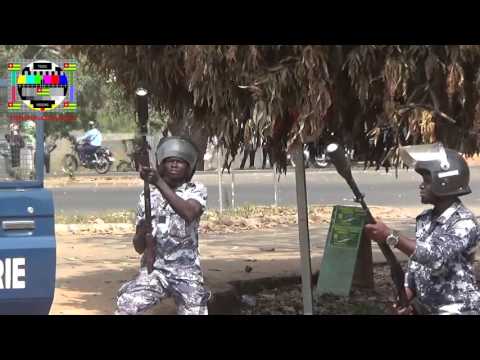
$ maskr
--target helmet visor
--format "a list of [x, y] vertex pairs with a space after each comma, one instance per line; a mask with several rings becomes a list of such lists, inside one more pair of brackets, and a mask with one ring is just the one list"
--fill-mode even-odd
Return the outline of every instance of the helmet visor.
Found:
[[450, 167], [444, 147], [441, 143], [435, 143], [433, 144], [415, 145], [400, 147], [399, 154], [402, 160], [407, 166], [414, 167], [419, 162], [423, 162], [438, 161], [442, 170], [448, 170]]

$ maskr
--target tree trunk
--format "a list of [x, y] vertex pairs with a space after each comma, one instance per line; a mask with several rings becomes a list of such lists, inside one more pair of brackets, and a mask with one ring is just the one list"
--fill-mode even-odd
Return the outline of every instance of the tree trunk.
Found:
[[371, 240], [362, 235], [357, 257], [352, 284], [357, 287], [372, 289], [374, 288], [373, 270], [372, 249], [371, 244]]
[[183, 115], [170, 115], [170, 120], [167, 125], [168, 129], [173, 136], [184, 136], [190, 138], [192, 142], [196, 145], [199, 151], [199, 159], [196, 170], [203, 171], [204, 169], [204, 162], [203, 158], [208, 144], [208, 134], [204, 126], [201, 126], [202, 122], [202, 119], [194, 118], [192, 112], [188, 112]]
[[199, 159], [197, 166], [197, 170], [202, 171], [204, 171], [204, 156], [207, 148], [208, 140], [208, 135], [206, 131], [203, 127], [199, 127], [199, 128], [193, 131], [192, 130], [191, 137], [192, 141], [195, 143], [198, 148], [200, 152]]

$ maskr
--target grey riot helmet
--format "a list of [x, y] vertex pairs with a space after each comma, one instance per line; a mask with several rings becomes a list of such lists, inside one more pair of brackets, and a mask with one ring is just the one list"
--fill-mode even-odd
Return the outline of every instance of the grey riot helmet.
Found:
[[420, 174], [429, 173], [432, 178], [432, 185], [431, 189], [433, 194], [438, 197], [453, 196], [459, 196], [471, 193], [469, 185], [469, 176], [470, 178], [469, 168], [465, 160], [461, 154], [454, 150], [446, 148], [439, 142], [434, 144], [418, 145], [400, 147], [400, 156], [406, 165], [414, 167], [415, 171]]
[[190, 181], [196, 169], [197, 162], [199, 157], [199, 152], [196, 146], [188, 139], [183, 137], [175, 136], [171, 136], [169, 137], [165, 137], [161, 139], [157, 146], [156, 153], [156, 160], [157, 166], [161, 165], [164, 160], [171, 157], [178, 158], [187, 162], [189, 166], [190, 172], [187, 177], [186, 181]]

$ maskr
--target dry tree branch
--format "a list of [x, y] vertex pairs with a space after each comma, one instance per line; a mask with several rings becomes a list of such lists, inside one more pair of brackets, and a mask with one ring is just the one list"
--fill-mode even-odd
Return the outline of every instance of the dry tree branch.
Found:
[[431, 112], [434, 114], [438, 115], [452, 124], [456, 124], [456, 120], [455, 120], [443, 112], [438, 110], [431, 106], [426, 104], [419, 104], [411, 103], [409, 104], [397, 106], [395, 112], [400, 115], [405, 112], [401, 110], [407, 109], [410, 110], [419, 109], [423, 109]]

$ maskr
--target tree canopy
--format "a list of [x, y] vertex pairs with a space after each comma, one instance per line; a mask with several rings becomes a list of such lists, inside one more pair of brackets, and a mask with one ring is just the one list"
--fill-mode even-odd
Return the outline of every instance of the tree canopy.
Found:
[[380, 134], [372, 129], [388, 126], [393, 128], [396, 144], [440, 141], [471, 156], [479, 150], [479, 83], [480, 47], [469, 45], [341, 45], [337, 46], [309, 45], [175, 45], [157, 46], [101, 45], [95, 46], [66, 46], [61, 48], [69, 53], [86, 58], [98, 72], [107, 77], [113, 75], [127, 98], [133, 98], [134, 90], [140, 83], [149, 88], [153, 106], [160, 111], [168, 111], [172, 123], [176, 123], [189, 111], [193, 113], [191, 131], [202, 131], [207, 135], [217, 135], [231, 154], [236, 154], [242, 141], [245, 122], [252, 118], [257, 127], [274, 138], [274, 158], [280, 168], [285, 166], [285, 152], [296, 139], [305, 141], [318, 137], [327, 129], [346, 145], [359, 146], [367, 141], [367, 134]]

